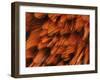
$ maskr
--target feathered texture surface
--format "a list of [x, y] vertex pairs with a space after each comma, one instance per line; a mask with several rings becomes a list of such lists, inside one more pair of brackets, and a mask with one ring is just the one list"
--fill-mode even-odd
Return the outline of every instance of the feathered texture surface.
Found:
[[82, 15], [64, 14], [56, 14], [38, 13], [26, 13], [26, 34], [29, 34], [27, 35], [26, 36], [26, 67], [43, 66], [53, 66], [70, 65], [76, 65], [89, 64], [89, 33], [90, 29], [89, 20], [89, 16], [87, 15]]

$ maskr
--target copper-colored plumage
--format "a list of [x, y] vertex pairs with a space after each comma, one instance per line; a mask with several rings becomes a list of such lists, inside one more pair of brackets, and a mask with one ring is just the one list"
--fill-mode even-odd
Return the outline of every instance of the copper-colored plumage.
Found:
[[36, 36], [39, 35], [39, 34], [41, 30], [39, 29], [41, 28], [37, 29], [31, 32], [29, 37], [26, 42], [26, 49], [29, 49], [30, 48], [38, 45], [40, 36]]
[[39, 19], [41, 19], [45, 17], [47, 15], [43, 13], [34, 13], [34, 16]]
[[84, 56], [84, 64], [89, 64], [89, 46], [87, 45], [85, 49]]
[[55, 66], [74, 65], [89, 64], [90, 60], [89, 59], [89, 35], [90, 29], [89, 20], [89, 16], [87, 15], [62, 14], [57, 14], [39, 13], [26, 13], [26, 32], [30, 33], [26, 36], [28, 36], [26, 40], [26, 65], [27, 67], [42, 66]]

